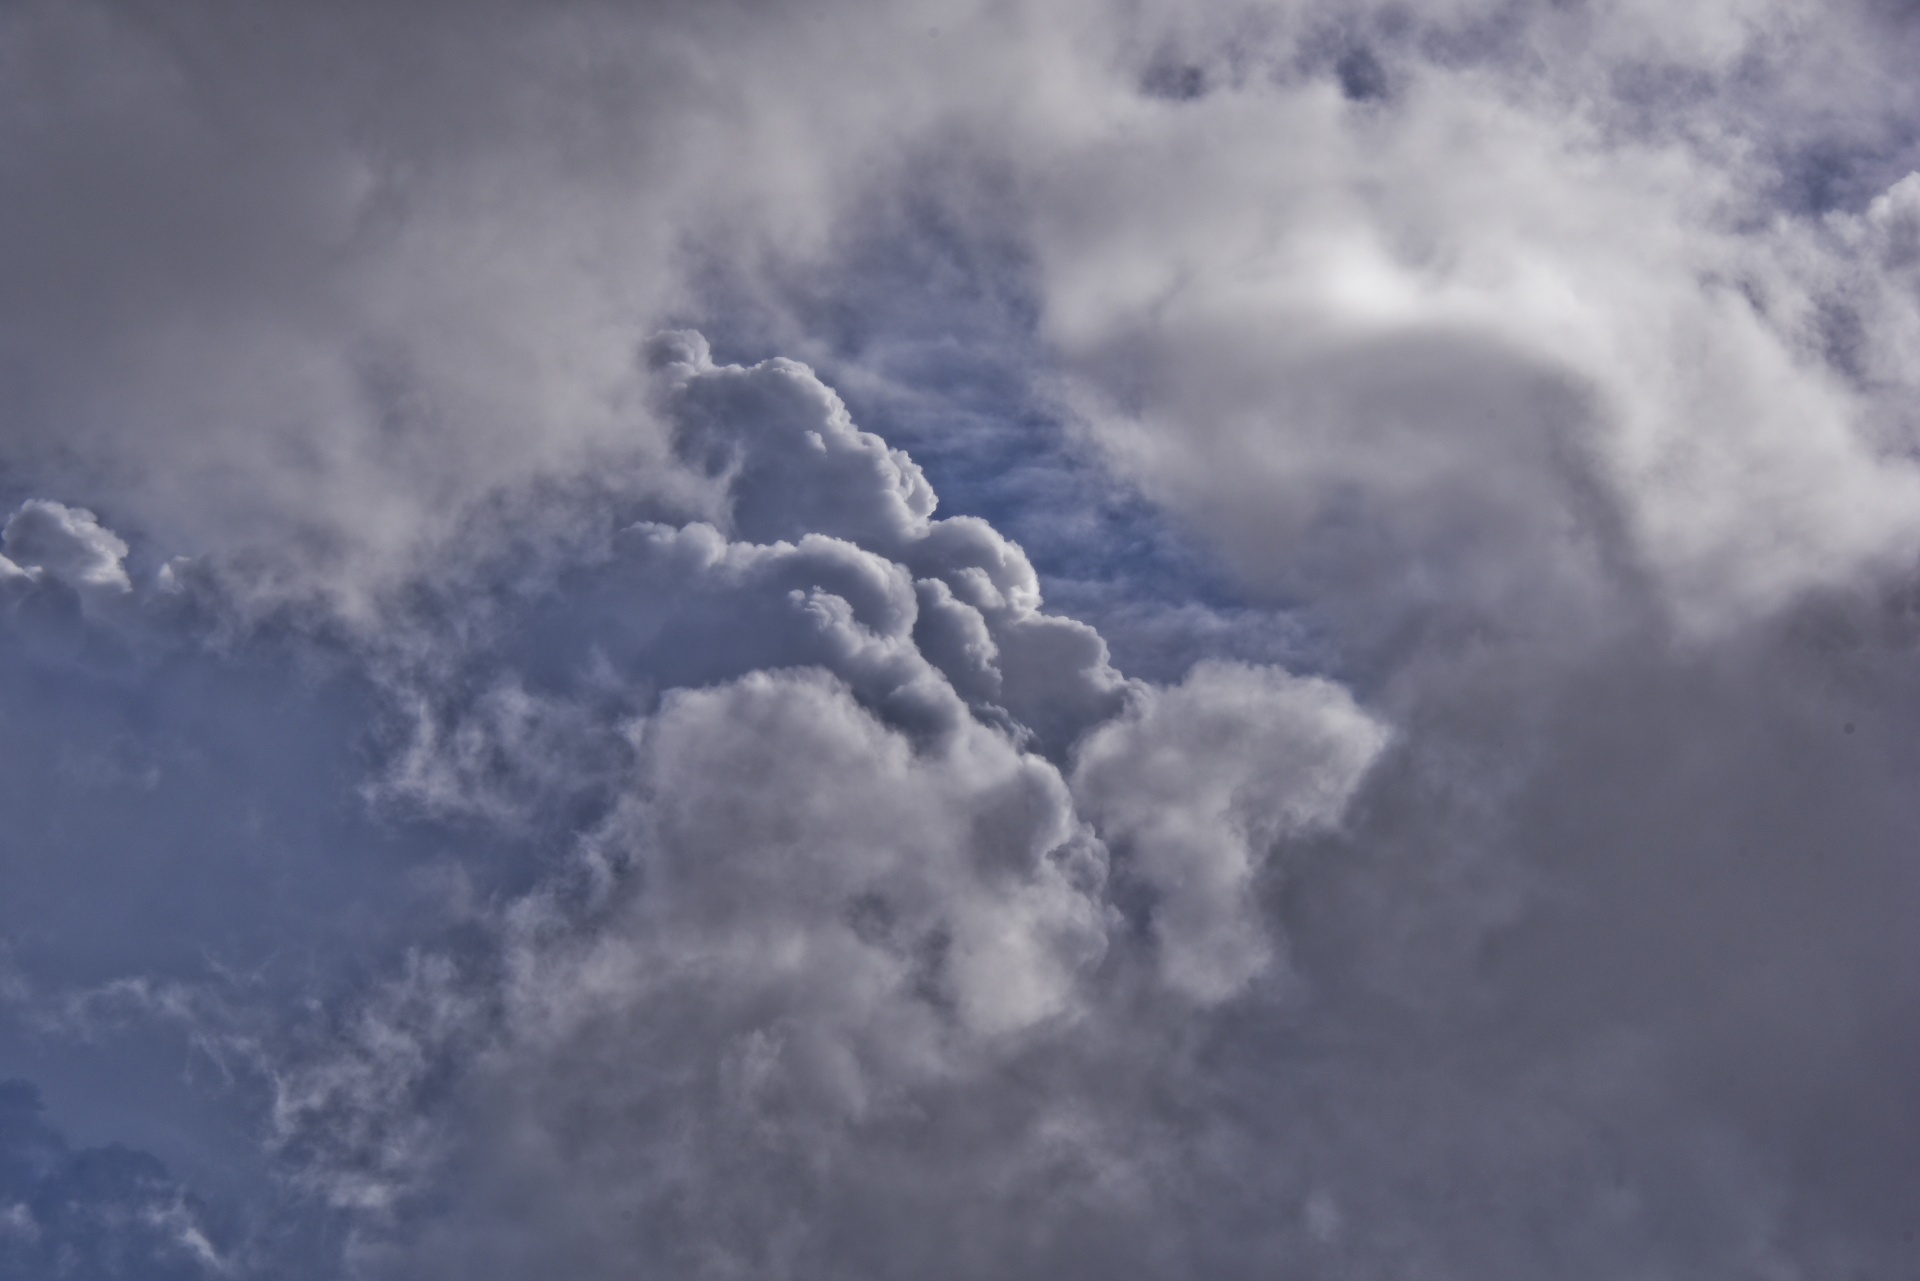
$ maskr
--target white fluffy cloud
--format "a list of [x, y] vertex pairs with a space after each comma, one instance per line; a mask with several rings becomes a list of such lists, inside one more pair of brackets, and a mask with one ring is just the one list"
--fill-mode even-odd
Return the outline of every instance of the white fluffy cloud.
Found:
[[122, 563], [128, 549], [125, 542], [101, 526], [92, 512], [38, 500], [25, 503], [6, 523], [3, 546], [13, 555], [0, 568], [0, 574], [34, 576], [46, 574], [78, 591], [92, 593], [129, 591], [132, 586]]
[[[1816, 291], [1837, 260], [1815, 232], [1766, 222], [1743, 166], [1718, 164], [1670, 133], [1609, 138], [1614, 108], [1584, 96], [1544, 102], [1506, 82], [1411, 66], [1390, 107], [1344, 98], [1335, 85], [1246, 78], [1193, 101], [1116, 107], [1091, 140], [1072, 139], [1039, 200], [1049, 331], [1083, 377], [1091, 431], [1142, 484], [1218, 538], [1249, 582], [1265, 590], [1390, 610], [1439, 594], [1495, 615], [1592, 608], [1593, 579], [1640, 574], [1688, 626], [1745, 621], [1810, 587], [1905, 560], [1915, 549], [1920, 477], [1873, 427], [1912, 384], [1906, 374], [1861, 387], [1820, 350]], [[1910, 292], [1861, 281], [1869, 306], [1911, 308]], [[1875, 228], [1897, 221], [1890, 193], [1866, 217]], [[1258, 148], [1283, 150], [1287, 164], [1247, 165]], [[1767, 26], [1756, 13], [1723, 34]]]
[[112, 609], [116, 599], [130, 593], [133, 587], [123, 563], [128, 544], [100, 525], [92, 512], [37, 499], [22, 505], [7, 521], [0, 543], [0, 582], [22, 586], [48, 581], [72, 591], [90, 614]]
[[1255, 878], [1268, 851], [1283, 837], [1312, 833], [1338, 822], [1355, 787], [1384, 744], [1383, 731], [1356, 708], [1345, 691], [1326, 682], [1294, 678], [1270, 668], [1203, 663], [1177, 688], [1150, 692], [1121, 720], [1100, 726], [1077, 752], [1073, 789], [1104, 835], [1126, 853], [1136, 876], [1162, 896], [1154, 924], [1164, 972], [1172, 985], [1202, 999], [1219, 999], [1238, 990], [1267, 965], [1271, 943], [1254, 899]]
[[[412, 967], [343, 1040], [290, 1067], [279, 1088], [282, 1140], [341, 1205], [406, 1209], [438, 1185], [455, 1193], [454, 1216], [367, 1238], [378, 1267], [474, 1271], [567, 1265], [581, 1275], [613, 1275], [645, 1231], [672, 1257], [714, 1255], [703, 1267], [769, 1267], [768, 1241], [729, 1241], [719, 1225], [787, 1213], [762, 1170], [731, 1187], [739, 1144], [781, 1169], [814, 1144], [856, 1155], [939, 1098], [991, 1098], [1009, 1064], [1069, 1046], [1133, 1001], [1218, 1003], [1246, 991], [1275, 947], [1255, 902], [1269, 850], [1334, 824], [1385, 742], [1385, 731], [1337, 686], [1252, 666], [1204, 667], [1174, 690], [1123, 680], [1088, 627], [1047, 613], [1027, 557], [979, 519], [934, 517], [934, 494], [910, 458], [854, 427], [838, 398], [797, 362], [715, 366], [698, 335], [672, 334], [651, 345], [673, 448], [706, 476], [711, 522], [633, 524], [520, 605], [458, 669], [409, 668], [412, 737], [381, 791], [388, 800], [500, 822], [556, 790], [578, 796], [595, 819], [552, 878], [494, 915], [484, 956]], [[824, 1197], [848, 1194], [846, 1181], [822, 1168], [804, 1176]], [[1129, 925], [1115, 893], [1145, 910]]]

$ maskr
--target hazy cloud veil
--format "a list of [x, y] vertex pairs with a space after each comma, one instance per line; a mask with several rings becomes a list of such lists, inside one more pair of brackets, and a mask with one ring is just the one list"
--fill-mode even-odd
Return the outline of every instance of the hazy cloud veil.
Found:
[[1020, 1278], [1901, 1279], [1920, 1269], [1920, 594], [1920, 10], [1891, 1], [990, 3], [20, 2], [0, 17], [0, 1273], [23, 1278]]

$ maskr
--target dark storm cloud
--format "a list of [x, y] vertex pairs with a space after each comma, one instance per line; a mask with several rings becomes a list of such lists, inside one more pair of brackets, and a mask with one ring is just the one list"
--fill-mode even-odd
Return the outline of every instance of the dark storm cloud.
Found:
[[[1913, 564], [1920, 549], [1920, 224], [1913, 14], [1895, 4], [1128, 4], [16, 4], [0, 20], [0, 495], [2, 1074], [39, 1077], [71, 1142], [7, 1087], [0, 1248], [31, 1274], [487, 1276], [1641, 1278], [1904, 1276], [1916, 1267], [1916, 1039]], [[199, 1206], [241, 1206], [218, 1234]]]

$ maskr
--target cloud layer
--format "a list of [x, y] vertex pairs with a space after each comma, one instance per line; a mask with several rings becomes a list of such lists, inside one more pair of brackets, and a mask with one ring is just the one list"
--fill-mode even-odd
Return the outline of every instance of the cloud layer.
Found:
[[0, 1254], [43, 1276], [758, 1277], [1896, 1278], [1914, 1271], [1920, 980], [1914, 565], [1919, 552], [1920, 18], [1883, 0], [1563, 3], [701, 3], [154, 5], [26, 2], [0, 17], [0, 932]]

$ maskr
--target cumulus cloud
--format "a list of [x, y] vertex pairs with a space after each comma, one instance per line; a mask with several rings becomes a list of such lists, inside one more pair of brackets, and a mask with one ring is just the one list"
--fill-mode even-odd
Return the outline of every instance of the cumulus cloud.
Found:
[[[795, 361], [718, 367], [697, 334], [672, 334], [650, 346], [676, 448], [710, 480], [715, 524], [634, 524], [496, 626], [449, 689], [436, 669], [413, 670], [421, 716], [383, 791], [389, 800], [493, 818], [547, 789], [569, 788], [592, 822], [557, 876], [493, 917], [488, 949], [412, 968], [339, 1045], [327, 1045], [284, 1078], [278, 1112], [286, 1150], [303, 1152], [338, 1203], [394, 1213], [412, 1228], [364, 1238], [374, 1268], [479, 1271], [567, 1266], [582, 1275], [615, 1275], [638, 1241], [699, 1269], [762, 1268], [824, 1248], [802, 1225], [775, 1230], [797, 1180], [830, 1198], [862, 1194], [815, 1161], [844, 1148], [848, 1162], [945, 1095], [991, 1103], [999, 1074], [1021, 1059], [1057, 1054], [1127, 1001], [1227, 1000], [1256, 976], [1271, 945], [1252, 899], [1270, 847], [1332, 825], [1384, 743], [1384, 730], [1336, 686], [1253, 666], [1204, 668], [1173, 691], [1122, 680], [1087, 626], [1044, 613], [1035, 572], [1020, 550], [975, 518], [933, 519], [934, 494], [911, 459], [854, 427], [838, 398]], [[1115, 903], [1114, 881], [1125, 879], [1152, 922], [1144, 937]], [[458, 1191], [452, 1218], [410, 1209], [434, 1185]]]
[[1099, 727], [1077, 752], [1073, 783], [1076, 795], [1103, 832], [1128, 855], [1130, 872], [1161, 895], [1154, 922], [1164, 971], [1170, 984], [1199, 998], [1217, 1000], [1232, 993], [1266, 967], [1270, 943], [1252, 891], [1260, 863], [1277, 841], [1325, 829], [1340, 818], [1358, 781], [1383, 747], [1383, 730], [1356, 708], [1345, 691], [1324, 681], [1299, 680], [1275, 669], [1202, 663], [1177, 688], [1150, 693], [1121, 720]]
[[671, 376], [669, 410], [677, 453], [709, 475], [725, 476], [725, 526], [750, 543], [835, 537], [894, 561], [912, 575], [918, 600], [911, 612], [948, 680], [982, 705], [1009, 713], [1057, 755], [1091, 723], [1117, 711], [1124, 687], [1095, 631], [1071, 619], [1042, 612], [1038, 578], [1026, 555], [985, 522], [971, 516], [932, 520], [936, 499], [919, 468], [905, 454], [853, 426], [840, 399], [803, 366], [779, 358], [751, 369], [714, 366], [702, 340], [675, 337], [656, 341], [654, 352]]
[[[9, 1125], [40, 1165], [7, 1165], [0, 1245], [107, 1269], [341, 1276], [894, 1276], [1812, 1277], [1911, 1273], [1914, 864], [1916, 445], [1919, 25], [1896, 3], [1117, 3], [284, 5], [242, 21], [220, 4], [21, 3], [0, 16], [0, 497], [11, 512], [0, 548], [0, 1075], [38, 1078], [77, 1139], [64, 1147], [16, 1091]], [[293, 1215], [210, 1244], [188, 1185]]]
[[36, 499], [25, 504], [7, 521], [1, 546], [12, 555], [0, 569], [0, 573], [36, 578], [45, 574], [77, 591], [91, 595], [128, 592], [132, 586], [122, 562], [129, 548], [123, 540], [100, 526], [94, 513]]
[[[1384, 119], [1334, 93], [1254, 83], [1108, 127], [1139, 142], [1118, 165], [1092, 151], [1082, 172], [1065, 165], [1045, 211], [1051, 330], [1085, 376], [1091, 431], [1148, 487], [1219, 538], [1249, 580], [1271, 592], [1408, 605], [1423, 595], [1498, 616], [1593, 610], [1592, 592], [1635, 578], [1689, 625], [1743, 621], [1809, 587], [1912, 555], [1916, 499], [1912, 469], [1868, 432], [1876, 398], [1839, 376], [1813, 341], [1796, 258], [1779, 231], [1753, 231], [1739, 175], [1697, 163], [1671, 139], [1630, 139], [1601, 148], [1589, 119], [1512, 100], [1508, 87], [1429, 74], [1407, 89], [1404, 106]], [[1241, 147], [1196, 145], [1217, 136], [1294, 140], [1292, 165], [1249, 170]], [[1107, 265], [1121, 254], [1153, 264], [1118, 276]]]

